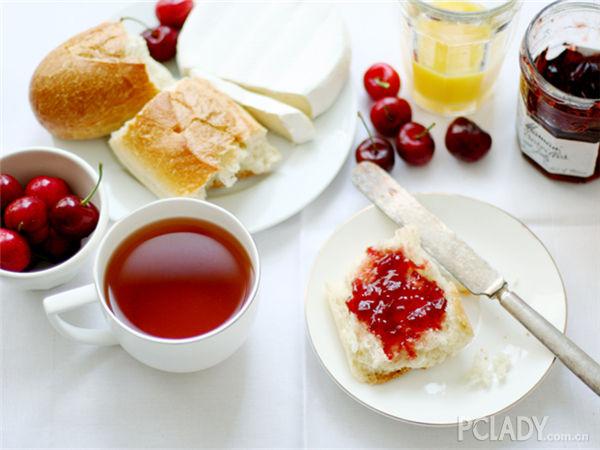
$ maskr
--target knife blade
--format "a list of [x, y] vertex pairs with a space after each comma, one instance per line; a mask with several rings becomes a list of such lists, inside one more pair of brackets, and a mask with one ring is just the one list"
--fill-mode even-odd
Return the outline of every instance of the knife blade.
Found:
[[443, 267], [456, 279], [474, 294], [492, 296], [502, 288], [505, 283], [503, 277], [440, 220], [423, 206], [409, 193], [404, 189], [386, 172], [373, 163], [365, 162], [358, 165], [354, 170], [352, 176], [353, 183], [377, 206], [396, 223], [403, 225], [414, 225], [419, 229], [423, 248]]
[[578, 377], [600, 397], [600, 365], [510, 289], [502, 276], [438, 218], [424, 207], [386, 172], [378, 166], [370, 162], [360, 162], [353, 171], [352, 180], [359, 190], [383, 212], [395, 222], [401, 225], [414, 225], [420, 230], [422, 245], [429, 254], [458, 281], [474, 294], [487, 296], [498, 300], [502, 307], [523, 325], [543, 344], [552, 352]]

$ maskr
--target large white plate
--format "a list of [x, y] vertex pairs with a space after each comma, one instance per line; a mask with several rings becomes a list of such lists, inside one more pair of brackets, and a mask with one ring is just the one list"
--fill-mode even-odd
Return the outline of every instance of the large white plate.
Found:
[[[313, 141], [300, 145], [295, 145], [269, 132], [268, 139], [282, 152], [282, 159], [272, 173], [239, 182], [232, 188], [209, 192], [208, 200], [230, 211], [253, 233], [269, 228], [296, 214], [316, 198], [331, 182], [339, 171], [349, 152], [355, 131], [357, 106], [355, 93], [350, 78], [333, 106], [315, 121], [316, 136]], [[95, 167], [102, 160], [105, 170], [105, 181], [109, 200], [111, 220], [117, 220], [157, 198], [134, 178], [115, 158], [105, 139], [86, 141], [66, 141], [55, 139], [56, 146], [74, 152]], [[151, 25], [156, 23], [153, 10], [154, 3], [135, 3], [124, 9], [118, 17], [130, 16], [140, 19]], [[134, 31], [141, 31], [136, 24], [128, 23], [127, 27]], [[174, 65], [170, 63], [169, 68], [174, 71]]]
[[[460, 420], [473, 420], [491, 415], [510, 407], [534, 389], [547, 373], [555, 357], [533, 337], [495, 301], [482, 297], [468, 297], [464, 301], [475, 335], [471, 343], [452, 358], [433, 368], [412, 371], [383, 385], [370, 385], [359, 382], [351, 374], [325, 297], [325, 287], [328, 282], [343, 280], [352, 263], [361, 257], [366, 247], [392, 235], [397, 226], [375, 207], [371, 206], [359, 212], [337, 230], [321, 249], [314, 264], [308, 283], [305, 311], [308, 331], [314, 349], [324, 368], [345, 392], [363, 405], [392, 418], [425, 425], [454, 425]], [[565, 330], [567, 312], [565, 292], [559, 272], [547, 250], [531, 231], [516, 219], [496, 207], [467, 197], [439, 194], [420, 194], [418, 199], [502, 273], [516, 292], [560, 330]], [[513, 365], [504, 382], [495, 381], [488, 389], [469, 385], [467, 375], [476, 354], [483, 349], [492, 357], [501, 352], [508, 353], [513, 360]]]

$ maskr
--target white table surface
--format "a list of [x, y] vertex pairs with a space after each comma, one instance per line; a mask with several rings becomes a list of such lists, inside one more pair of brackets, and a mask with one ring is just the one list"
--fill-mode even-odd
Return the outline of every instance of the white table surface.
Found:
[[[468, 432], [463, 443], [457, 442], [456, 428], [427, 429], [386, 419], [356, 403], [339, 390], [321, 368], [306, 338], [303, 311], [303, 294], [308, 272], [320, 246], [339, 224], [368, 203], [351, 185], [349, 174], [355, 159], [351, 157], [326, 192], [304, 211], [281, 224], [255, 236], [264, 267], [261, 304], [256, 324], [247, 343], [225, 363], [204, 372], [182, 375], [164, 373], [142, 366], [118, 347], [96, 348], [69, 342], [57, 334], [46, 320], [41, 303], [44, 293], [17, 292], [0, 285], [1, 378], [0, 443], [3, 447], [306, 447], [398, 447], [403, 448], [470, 447], [543, 448], [547, 447], [600, 447], [600, 401], [558, 362], [540, 387], [506, 414], [514, 416], [550, 416], [544, 433], [587, 433], [588, 442], [539, 442], [534, 438], [524, 442], [478, 442]], [[517, 50], [527, 22], [546, 2], [526, 1], [520, 16], [520, 23], [493, 98], [473, 117], [494, 136], [493, 151], [478, 164], [468, 165], [458, 162], [443, 147], [446, 119], [435, 118], [438, 125], [432, 132], [439, 147], [431, 164], [421, 169], [410, 168], [397, 161], [393, 175], [410, 190], [460, 193], [498, 205], [526, 223], [544, 241], [563, 275], [569, 299], [568, 334], [596, 359], [600, 359], [598, 332], [600, 313], [600, 181], [579, 185], [558, 183], [544, 178], [521, 157], [516, 144], [514, 127], [518, 77]], [[0, 2], [1, 109], [0, 148], [4, 152], [31, 145], [53, 145], [52, 137], [35, 121], [28, 103], [28, 83], [35, 66], [49, 50], [73, 34], [116, 14], [123, 2]], [[400, 68], [398, 12], [396, 3], [355, 3], [339, 3], [350, 30], [353, 48], [352, 72], [361, 110], [367, 113], [370, 103], [361, 86], [362, 73], [371, 63], [382, 60]], [[70, 317], [86, 325], [100, 322], [95, 305]], [[89, 262], [75, 280], [52, 293], [91, 282], [91, 266]], [[428, 124], [433, 117], [415, 108], [415, 119]], [[366, 136], [362, 130], [357, 133], [356, 144]], [[400, 94], [409, 97], [406, 87]]]

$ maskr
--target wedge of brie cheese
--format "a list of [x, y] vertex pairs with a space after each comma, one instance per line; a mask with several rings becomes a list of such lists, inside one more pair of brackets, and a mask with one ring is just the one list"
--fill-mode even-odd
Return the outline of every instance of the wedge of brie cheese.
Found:
[[192, 10], [179, 34], [177, 50], [177, 63], [182, 74], [187, 75], [195, 68], [239, 85], [247, 89], [273, 98], [300, 110], [313, 119], [327, 110], [337, 98], [348, 77], [351, 55], [349, 38], [343, 22], [334, 5], [318, 3], [260, 2], [237, 2], [233, 8], [228, 2], [207, 2]]
[[208, 80], [216, 89], [227, 95], [244, 108], [259, 122], [268, 129], [294, 143], [300, 144], [312, 140], [315, 135], [315, 128], [311, 120], [301, 111], [293, 107], [269, 97], [247, 90], [235, 84], [192, 68], [190, 75]]

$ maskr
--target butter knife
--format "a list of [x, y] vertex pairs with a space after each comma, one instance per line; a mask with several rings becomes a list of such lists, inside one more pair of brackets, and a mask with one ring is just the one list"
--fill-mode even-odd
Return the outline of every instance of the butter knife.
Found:
[[496, 300], [574, 373], [600, 397], [600, 365], [510, 289], [503, 277], [439, 219], [423, 206], [380, 167], [370, 162], [361, 162], [353, 171], [352, 180], [359, 190], [393, 221], [401, 225], [414, 225], [420, 230], [423, 248], [443, 267], [472, 293], [476, 295], [483, 295]]

